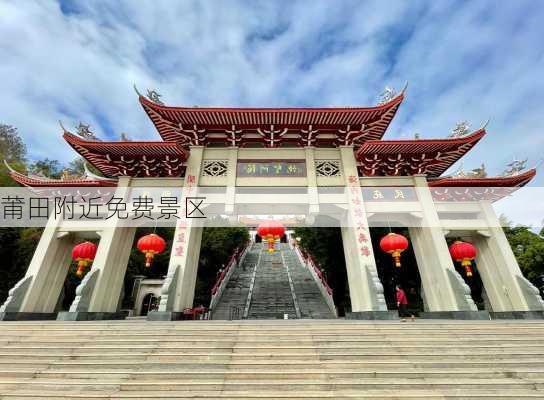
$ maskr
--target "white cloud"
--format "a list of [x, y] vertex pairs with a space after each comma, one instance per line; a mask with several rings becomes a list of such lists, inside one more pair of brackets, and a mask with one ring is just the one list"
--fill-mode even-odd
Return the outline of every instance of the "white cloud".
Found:
[[386, 137], [411, 136], [417, 131], [425, 137], [445, 136], [457, 120], [468, 119], [476, 126], [490, 117], [489, 136], [465, 157], [467, 168], [486, 160], [492, 172], [500, 172], [501, 166], [515, 154], [519, 157], [527, 155], [535, 162], [541, 156], [544, 142], [541, 130], [544, 99], [544, 81], [541, 77], [544, 55], [540, 44], [543, 31], [544, 4], [540, 2], [406, 2], [305, 1], [299, 2], [186, 1], [122, 2], [97, 1], [65, 2], [63, 7], [54, 2], [8, 0], [0, 2], [0, 74], [3, 78], [4, 99], [0, 111], [0, 122], [17, 125], [27, 144], [33, 158], [51, 157], [68, 161], [76, 155], [61, 139], [57, 119], [72, 127], [81, 120], [89, 122], [102, 137], [126, 132], [134, 138], [157, 139], [157, 134], [138, 104], [131, 84], [136, 83], [142, 91], [148, 87], [157, 88], [167, 103], [190, 105], [370, 105], [385, 85], [402, 86], [406, 79], [410, 82], [407, 98]]

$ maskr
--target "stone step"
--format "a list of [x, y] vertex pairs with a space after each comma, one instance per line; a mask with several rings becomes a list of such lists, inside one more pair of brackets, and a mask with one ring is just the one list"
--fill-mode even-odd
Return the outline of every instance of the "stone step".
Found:
[[[401, 334], [385, 333], [381, 334], [349, 333], [342, 335], [331, 333], [309, 333], [311, 332], [289, 334], [280, 332], [275, 334], [268, 331], [254, 334], [249, 333], [205, 332], [182, 332], [178, 334], [160, 335], [155, 334], [129, 335], [112, 335], [106, 334], [99, 337], [105, 340], [117, 341], [146, 340], [164, 341], [173, 340], [193, 340], [197, 339], [213, 341], [218, 340], [243, 340], [250, 339], [260, 341], [305, 341], [312, 340], [316, 342], [325, 342], [334, 340], [338, 337], [346, 341], [357, 341], [364, 340], [368, 341], [379, 340], [395, 342], [400, 341], [457, 341], [461, 343], [468, 343], [480, 341], [504, 341], [539, 340], [544, 334], [510, 334], [504, 335], [489, 333], [484, 334], [464, 335], [451, 334], [447, 335], [441, 334], [423, 334], [409, 333]], [[76, 334], [64, 335], [58, 335], [54, 333], [42, 336], [22, 336], [14, 333], [12, 337], [8, 335], [0, 340], [0, 343], [27, 342], [47, 340], [52, 341], [56, 340], [65, 341], [91, 341], [97, 338], [97, 335], [80, 336]]]
[[304, 346], [290, 345], [276, 346], [265, 344], [258, 346], [251, 346], [243, 342], [237, 342], [229, 344], [204, 346], [200, 345], [190, 346], [183, 346], [160, 343], [140, 345], [127, 344], [99, 345], [92, 343], [78, 345], [74, 344], [59, 346], [55, 344], [47, 345], [7, 345], [2, 348], [13, 354], [32, 352], [36, 354], [41, 353], [105, 353], [114, 350], [130, 350], [136, 353], [140, 352], [145, 353], [153, 350], [156, 354], [166, 352], [183, 354], [199, 352], [220, 353], [270, 353], [277, 350], [285, 354], [289, 353], [342, 354], [394, 354], [400, 352], [407, 354], [415, 352], [420, 352], [449, 354], [453, 353], [457, 354], [489, 351], [495, 354], [526, 352], [532, 351], [536, 354], [544, 353], [544, 343], [526, 344], [519, 344], [507, 343], [486, 345], [462, 344], [453, 345], [430, 344], [416, 344], [402, 345], [391, 343], [376, 344], [372, 346], [365, 345], [345, 346], [324, 346], [308, 345]]
[[84, 370], [62, 370], [52, 369], [0, 370], [0, 376], [7, 378], [65, 379], [124, 380], [128, 379], [165, 381], [174, 380], [178, 381], [221, 380], [244, 380], [248, 381], [261, 380], [280, 380], [284, 382], [298, 380], [365, 379], [391, 379], [395, 378], [408, 379], [436, 379], [440, 378], [447, 379], [497, 379], [504, 378], [530, 379], [543, 377], [544, 369], [522, 369], [514, 371], [473, 369], [465, 370], [452, 369], [441, 371], [426, 369], [398, 371], [389, 369], [365, 371], [341, 370], [308, 370], [302, 369], [294, 371], [248, 370], [209, 370], [197, 371], [190, 369], [182, 369], [163, 371], [135, 371], [131, 369], [104, 369], [100, 371]]
[[36, 339], [28, 340], [15, 340], [0, 342], [0, 346], [31, 347], [61, 347], [66, 348], [92, 346], [139, 346], [154, 345], [158, 342], [160, 346], [175, 347], [220, 347], [238, 345], [242, 343], [247, 346], [254, 347], [304, 347], [313, 346], [323, 348], [366, 348], [398, 346], [404, 347], [413, 346], [429, 346], [446, 347], [501, 346], [515, 347], [528, 346], [543, 346], [542, 341], [538, 336], [533, 339], [510, 339], [506, 342], [500, 339], [485, 338], [472, 340], [466, 344], [461, 340], [429, 339], [422, 345], [420, 341], [414, 338], [410, 340], [388, 339], [362, 339], [358, 340], [310, 339], [257, 340], [233, 338], [191, 340], [192, 339], [177, 339], [170, 337], [164, 340], [156, 339], [131, 339], [127, 340], [115, 339], [87, 339], [83, 340], [79, 338], [72, 340], [49, 338], [42, 341]]
[[21, 323], [17, 325], [0, 324], [0, 379], [1, 399], [143, 398], [154, 399], [166, 398], [293, 399], [343, 398], [404, 399], [448, 398], [461, 399], [507, 399], [544, 398], [544, 323], [524, 323], [517, 327], [505, 322], [419, 323], [412, 324], [323, 321], [304, 322], [291, 320], [282, 322], [252, 321], [231, 324], [210, 322], [147, 323], [143, 321], [94, 323]]
[[417, 331], [447, 334], [452, 333], [466, 333], [483, 331], [488, 333], [497, 332], [527, 332], [544, 333], [544, 326], [537, 324], [494, 326], [494, 321], [481, 322], [473, 325], [468, 325], [460, 320], [460, 324], [446, 323], [432, 323], [427, 320], [418, 320], [414, 323], [409, 322], [402, 324], [397, 321], [390, 321], [380, 323], [376, 321], [363, 321], [359, 324], [346, 322], [339, 319], [330, 324], [324, 323], [322, 319], [315, 325], [310, 321], [298, 321], [292, 325], [287, 326], [277, 323], [269, 323], [262, 321], [237, 321], [232, 325], [228, 325], [223, 322], [215, 321], [186, 321], [187, 324], [165, 322], [163, 326], [154, 322], [140, 327], [139, 324], [144, 321], [128, 320], [118, 324], [101, 326], [97, 325], [86, 325], [82, 322], [83, 326], [71, 327], [65, 323], [55, 322], [34, 328], [30, 325], [15, 326], [8, 322], [2, 322], [3, 326], [0, 335], [4, 335], [12, 333], [45, 334], [50, 332], [65, 333], [126, 333], [130, 333], [137, 325], [143, 333], [155, 331], [159, 328], [168, 332], [201, 331], [207, 331], [212, 327], [217, 330], [236, 332], [258, 332], [264, 328], [277, 332], [289, 332], [308, 331], [315, 332], [328, 331], [342, 333], [353, 331], [357, 332], [398, 331]]
[[54, 353], [34, 354], [22, 353], [18, 354], [8, 353], [0, 353], [0, 362], [6, 362], [16, 359], [23, 359], [36, 361], [37, 363], [49, 361], [72, 360], [92, 361], [101, 360], [117, 360], [121, 361], [154, 360], [158, 362], [177, 361], [181, 358], [187, 361], [205, 361], [228, 362], [232, 361], [247, 362], [262, 360], [268, 360], [272, 362], [301, 361], [366, 360], [372, 360], [379, 356], [382, 360], [389, 360], [393, 361], [404, 360], [415, 362], [422, 360], [428, 360], [448, 362], [462, 357], [464, 361], [469, 362], [483, 360], [522, 360], [538, 357], [544, 358], [544, 353], [536, 353], [528, 351], [497, 354], [489, 354], [489, 352], [475, 353], [455, 353], [445, 354], [441, 353], [429, 354], [424, 352], [416, 353], [378, 354], [370, 352], [354, 354], [346, 353], [326, 354], [296, 353], [228, 353], [222, 354], [205, 352], [197, 353], [159, 353], [152, 352], [144, 353], [122, 352], [108, 353]]
[[466, 370], [475, 369], [496, 370], [539, 369], [544, 368], [544, 360], [540, 358], [527, 359], [514, 361], [510, 360], [480, 360], [467, 363], [463, 359], [444, 360], [378, 360], [313, 360], [309, 361], [297, 360], [287, 360], [273, 363], [269, 360], [256, 360], [249, 362], [230, 360], [224, 362], [209, 360], [202, 362], [197, 362], [186, 360], [162, 361], [155, 361], [151, 360], [123, 362], [123, 360], [80, 361], [76, 360], [54, 361], [39, 363], [33, 360], [16, 359], [0, 362], [0, 370], [15, 370], [26, 369], [34, 367], [42, 369], [46, 367], [61, 369], [98, 369], [110, 368], [114, 369], [133, 368], [137, 370], [146, 369], [165, 369], [172, 370], [182, 368], [187, 368], [191, 370], [228, 369], [232, 370], [261, 369], [273, 370], [280, 369], [308, 369], [315, 368], [335, 370], [345, 368], [353, 370], [376, 370], [428, 369], [432, 368]]
[[[542, 399], [542, 392], [537, 390], [511, 389], [506, 392], [501, 389], [495, 390], [466, 388], [448, 390], [444, 389], [439, 392], [435, 390], [407, 390], [401, 391], [363, 390], [352, 391], [336, 389], [324, 391], [303, 391], [297, 390], [287, 391], [269, 391], [262, 393], [256, 393], [245, 390], [239, 391], [232, 390], [226, 391], [220, 390], [198, 391], [198, 397], [209, 399], [239, 399], [252, 400], [275, 399], [337, 399], [388, 400], [411, 399], [440, 400], [446, 399], [483, 400], [506, 399], [514, 400], [521, 399]], [[195, 398], [195, 392], [178, 390], [174, 391], [146, 391], [141, 393], [102, 391], [67, 392], [50, 390], [46, 393], [29, 389], [17, 390], [17, 394], [7, 393], [2, 398], [13, 400], [46, 398], [50, 400], [79, 399], [161, 399], [174, 399]]]
[[279, 384], [277, 380], [265, 379], [260, 380], [230, 379], [212, 379], [171, 381], [165, 380], [144, 381], [140, 380], [124, 380], [116, 378], [100, 379], [79, 379], [37, 378], [0, 378], [0, 389], [2, 393], [24, 385], [24, 388], [44, 391], [53, 390], [79, 391], [84, 390], [119, 390], [127, 392], [189, 390], [196, 392], [214, 390], [231, 391], [252, 391], [256, 394], [265, 391], [274, 391], [311, 390], [315, 391], [340, 390], [387, 390], [394, 391], [434, 389], [450, 389], [464, 390], [468, 387], [481, 390], [507, 390], [516, 389], [535, 390], [544, 396], [544, 380], [536, 378], [521, 379], [515, 378], [467, 378], [451, 379], [426, 377], [413, 379], [392, 377], [370, 378], [337, 378], [332, 381], [325, 379], [321, 380], [303, 379], [292, 379], [287, 382]]
[[[100, 336], [101, 340], [117, 342], [146, 341], [180, 341], [184, 342], [191, 341], [235, 341], [252, 340], [256, 342], [280, 342], [285, 341], [300, 342], [311, 341], [317, 343], [333, 342], [338, 336], [343, 342], [373, 342], [381, 340], [385, 342], [423, 342], [427, 341], [438, 342], [455, 342], [465, 344], [484, 341], [499, 342], [513, 341], [518, 342], [539, 340], [544, 334], [527, 334], [505, 335], [484, 334], [478, 335], [429, 335], [421, 334], [418, 338], [418, 334], [347, 334], [343, 336], [331, 333], [315, 334], [308, 333], [290, 334], [265, 332], [256, 334], [237, 334], [216, 332], [212, 333], [204, 333], [195, 332], [166, 335], [108, 335]], [[48, 342], [73, 342], [77, 341], [86, 342], [97, 340], [96, 336], [61, 335], [51, 334], [43, 337], [36, 336], [28, 337], [18, 336], [6, 337], [0, 340], [0, 344], [15, 343]]]

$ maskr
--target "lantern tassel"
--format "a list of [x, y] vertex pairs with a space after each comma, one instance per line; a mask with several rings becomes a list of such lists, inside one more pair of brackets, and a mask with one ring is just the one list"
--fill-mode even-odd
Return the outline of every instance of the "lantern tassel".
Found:
[[150, 251], [145, 253], [145, 261], [146, 259], [145, 266], [146, 268], [150, 268], [154, 257], [154, 253]]
[[400, 258], [401, 254], [401, 252], [397, 250], [397, 251], [392, 252], [392, 256], [395, 262], [395, 266], [398, 268], [402, 267], [401, 266]]
[[76, 272], [76, 276], [81, 277], [83, 274], [88, 264], [89, 260], [85, 259], [77, 259], [78, 263]]
[[80, 277], [83, 275], [85, 269], [85, 265], [83, 264], [79, 264], [77, 270], [76, 269], [76, 274], [79, 278]]
[[471, 266], [472, 264], [470, 259], [463, 259], [461, 264], [465, 269], [466, 275], [467, 277], [471, 277], [473, 275]]

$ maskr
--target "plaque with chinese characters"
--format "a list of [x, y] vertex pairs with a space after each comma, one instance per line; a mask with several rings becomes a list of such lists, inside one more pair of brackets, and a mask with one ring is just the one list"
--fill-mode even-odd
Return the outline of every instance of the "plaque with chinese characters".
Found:
[[366, 187], [362, 189], [362, 193], [365, 200], [366, 201], [417, 201], [417, 196], [413, 187], [408, 187]]
[[306, 164], [304, 160], [279, 160], [275, 161], [265, 160], [238, 160], [237, 169], [237, 176], [242, 177], [306, 177]]

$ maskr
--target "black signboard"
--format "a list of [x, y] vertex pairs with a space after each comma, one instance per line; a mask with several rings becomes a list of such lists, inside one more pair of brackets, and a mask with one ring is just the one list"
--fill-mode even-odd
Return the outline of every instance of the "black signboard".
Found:
[[238, 160], [237, 169], [237, 176], [242, 177], [306, 177], [306, 164], [304, 160]]

